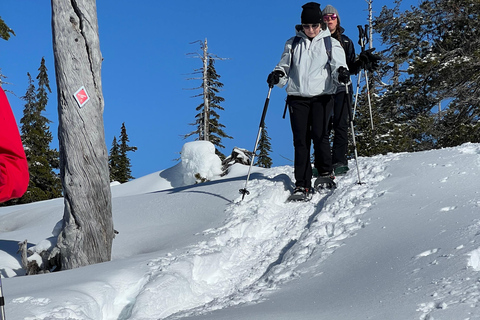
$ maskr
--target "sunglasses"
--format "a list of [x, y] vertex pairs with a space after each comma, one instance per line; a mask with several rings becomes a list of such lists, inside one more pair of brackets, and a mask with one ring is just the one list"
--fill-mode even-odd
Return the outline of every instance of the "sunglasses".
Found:
[[319, 24], [302, 24], [303, 29], [307, 29], [307, 30], [311, 28], [312, 29], [316, 29], [321, 25]]
[[323, 17], [324, 21], [335, 20], [337, 19], [337, 15], [336, 14], [333, 14], [329, 15], [324, 15]]

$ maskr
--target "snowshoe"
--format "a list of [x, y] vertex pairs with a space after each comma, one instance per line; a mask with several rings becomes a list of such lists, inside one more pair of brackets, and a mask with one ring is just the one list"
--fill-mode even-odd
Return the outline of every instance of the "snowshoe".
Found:
[[337, 175], [342, 175], [346, 174], [349, 170], [349, 169], [348, 165], [341, 163], [336, 163], [338, 164], [334, 164], [334, 174]]
[[316, 178], [315, 182], [314, 183], [314, 187], [316, 190], [327, 189], [334, 189], [336, 188], [335, 177], [334, 175], [330, 173], [325, 173], [327, 174], [323, 174]]
[[293, 192], [292, 195], [289, 196], [287, 200], [288, 202], [305, 201], [309, 201], [312, 197], [312, 192], [313, 190], [306, 188], [300, 187], [296, 187]]

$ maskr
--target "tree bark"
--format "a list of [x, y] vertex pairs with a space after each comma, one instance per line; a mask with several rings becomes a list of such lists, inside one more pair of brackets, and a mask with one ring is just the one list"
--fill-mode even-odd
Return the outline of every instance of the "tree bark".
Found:
[[[57, 86], [59, 122], [60, 170], [65, 203], [62, 231], [59, 236], [57, 245], [50, 256], [55, 257], [61, 269], [69, 269], [110, 260], [112, 244], [114, 236], [110, 187], [109, 182], [108, 155], [104, 134], [103, 117], [104, 102], [101, 83], [101, 70], [102, 56], [100, 50], [96, 6], [95, 0], [51, 0], [52, 12], [53, 45]], [[91, 98], [81, 108], [74, 97], [75, 92], [83, 86]]]
[[208, 59], [209, 61], [208, 50], [207, 39], [205, 38], [203, 49], [203, 90], [204, 112], [204, 120], [203, 139], [199, 140], [209, 141], [210, 137], [208, 136], [210, 135], [209, 128], [210, 124], [209, 111], [209, 104], [210, 98], [208, 94], [209, 89], [208, 88]]

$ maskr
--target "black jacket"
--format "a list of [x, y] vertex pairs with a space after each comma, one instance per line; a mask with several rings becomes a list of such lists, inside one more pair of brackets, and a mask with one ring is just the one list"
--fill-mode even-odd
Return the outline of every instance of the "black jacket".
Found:
[[357, 74], [359, 70], [355, 63], [355, 56], [356, 58], [354, 45], [352, 41], [349, 37], [344, 34], [344, 30], [341, 26], [340, 28], [341, 38], [341, 44], [344, 49], [345, 52], [347, 65], [351, 75]]
[[[351, 39], [343, 33], [344, 29], [340, 27], [341, 40], [340, 42], [345, 52], [346, 60], [350, 75], [358, 74], [359, 68], [356, 63], [356, 57], [354, 45]], [[336, 92], [343, 92], [346, 90], [344, 85], [339, 85]], [[352, 84], [350, 84], [349, 88], [350, 94], [352, 91]]]

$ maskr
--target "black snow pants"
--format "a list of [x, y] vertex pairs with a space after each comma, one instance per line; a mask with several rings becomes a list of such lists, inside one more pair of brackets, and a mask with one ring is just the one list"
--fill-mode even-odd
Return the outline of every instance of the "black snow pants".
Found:
[[332, 171], [332, 161], [329, 137], [329, 125], [333, 110], [334, 101], [332, 95], [322, 95], [309, 98], [294, 96], [289, 96], [287, 101], [289, 106], [291, 127], [292, 128], [294, 148], [294, 169], [295, 183], [296, 187], [300, 187], [311, 188], [312, 168], [310, 158], [310, 149], [311, 143], [313, 140], [315, 162], [314, 164], [320, 174]]
[[335, 164], [339, 163], [347, 165], [347, 159], [346, 157], [348, 145], [348, 136], [349, 114], [348, 110], [349, 106], [347, 99], [353, 99], [351, 94], [346, 98], [346, 92], [342, 91], [335, 94], [334, 100], [333, 123], [333, 127], [334, 135], [332, 151], [332, 163]]

